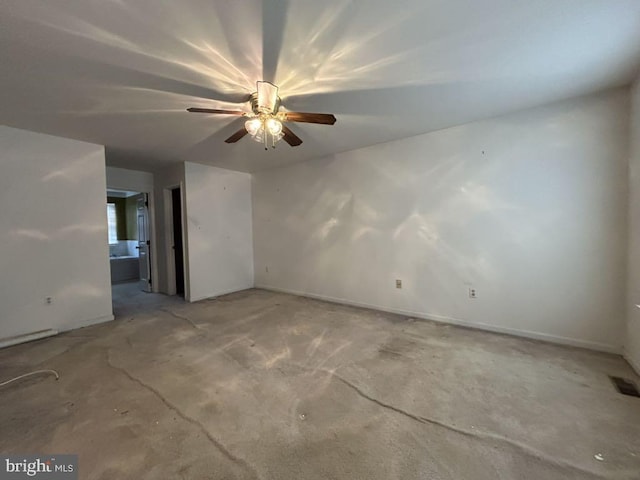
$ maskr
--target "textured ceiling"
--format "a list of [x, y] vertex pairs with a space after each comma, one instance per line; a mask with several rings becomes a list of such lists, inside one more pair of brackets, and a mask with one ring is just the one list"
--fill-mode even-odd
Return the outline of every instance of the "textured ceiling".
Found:
[[[244, 171], [253, 171], [409, 136], [628, 83], [640, 67], [640, 0], [408, 0], [396, 2], [373, 0], [218, 1], [212, 0], [5, 0], [0, 3], [1, 122], [7, 125], [107, 145], [108, 163], [127, 168], [155, 169], [176, 161], [192, 161]], [[305, 142], [295, 149], [282, 142], [268, 153], [248, 137], [230, 146], [222, 141], [243, 125], [240, 118], [186, 113], [187, 106], [248, 109], [248, 104], [236, 104], [255, 89], [255, 81], [264, 79], [279, 84], [284, 107], [290, 110], [335, 113], [336, 126], [297, 124], [289, 125]]]

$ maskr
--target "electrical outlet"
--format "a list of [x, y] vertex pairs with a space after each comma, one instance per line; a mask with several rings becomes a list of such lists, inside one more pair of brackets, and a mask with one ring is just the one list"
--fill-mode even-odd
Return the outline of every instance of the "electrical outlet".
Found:
[[469, 298], [473, 299], [477, 298], [477, 292], [475, 288], [469, 288], [468, 290]]
[[46, 305], [47, 304], [52, 304], [53, 300], [53, 298], [49, 296], [45, 298]]
[[268, 273], [269, 273], [269, 270], [267, 265], [265, 268], [265, 272]]
[[402, 280], [400, 279], [396, 279], [396, 287], [397, 289], [401, 289], [402, 287]]

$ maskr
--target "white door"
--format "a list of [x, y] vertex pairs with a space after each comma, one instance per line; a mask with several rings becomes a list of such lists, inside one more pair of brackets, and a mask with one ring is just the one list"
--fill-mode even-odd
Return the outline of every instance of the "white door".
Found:
[[148, 195], [144, 192], [137, 200], [137, 217], [138, 239], [140, 281], [140, 288], [144, 291], [151, 292], [150, 244], [149, 235]]

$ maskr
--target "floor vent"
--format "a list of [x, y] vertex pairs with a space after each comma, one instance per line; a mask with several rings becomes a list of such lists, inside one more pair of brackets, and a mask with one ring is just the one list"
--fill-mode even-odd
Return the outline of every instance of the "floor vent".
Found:
[[635, 397], [640, 397], [640, 394], [635, 384], [628, 380], [620, 377], [610, 376], [611, 380], [618, 391], [622, 394]]

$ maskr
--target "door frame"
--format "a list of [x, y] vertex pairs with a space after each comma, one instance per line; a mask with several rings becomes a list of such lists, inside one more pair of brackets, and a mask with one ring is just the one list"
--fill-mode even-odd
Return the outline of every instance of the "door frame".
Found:
[[147, 195], [149, 222], [149, 238], [151, 243], [150, 247], [151, 262], [150, 260], [151, 276], [151, 292], [155, 293], [159, 292], [158, 258], [157, 234], [155, 220], [155, 201], [153, 187], [140, 188], [134, 185], [121, 185], [117, 183], [107, 183], [106, 188], [107, 190], [111, 189], [125, 191], [134, 191], [145, 194]]
[[172, 190], [179, 188], [181, 196], [181, 209], [183, 252], [184, 299], [190, 298], [190, 290], [188, 270], [188, 247], [186, 231], [186, 208], [184, 181], [180, 183], [163, 188], [164, 216], [165, 225], [170, 227], [165, 229], [165, 253], [165, 257], [167, 276], [167, 295], [176, 295], [175, 251], [173, 241], [174, 236], [173, 221], [173, 205]]
[[[141, 192], [137, 195], [136, 202], [136, 224], [138, 232], [138, 258], [139, 278], [139, 285], [142, 290], [146, 292], [153, 292], [153, 287], [151, 249], [151, 237], [150, 220], [149, 197], [148, 193]], [[140, 213], [142, 205], [144, 224], [143, 228], [144, 234], [143, 238], [146, 240], [141, 240]], [[146, 279], [142, 278], [142, 255], [146, 254], [145, 267], [147, 274]]]

